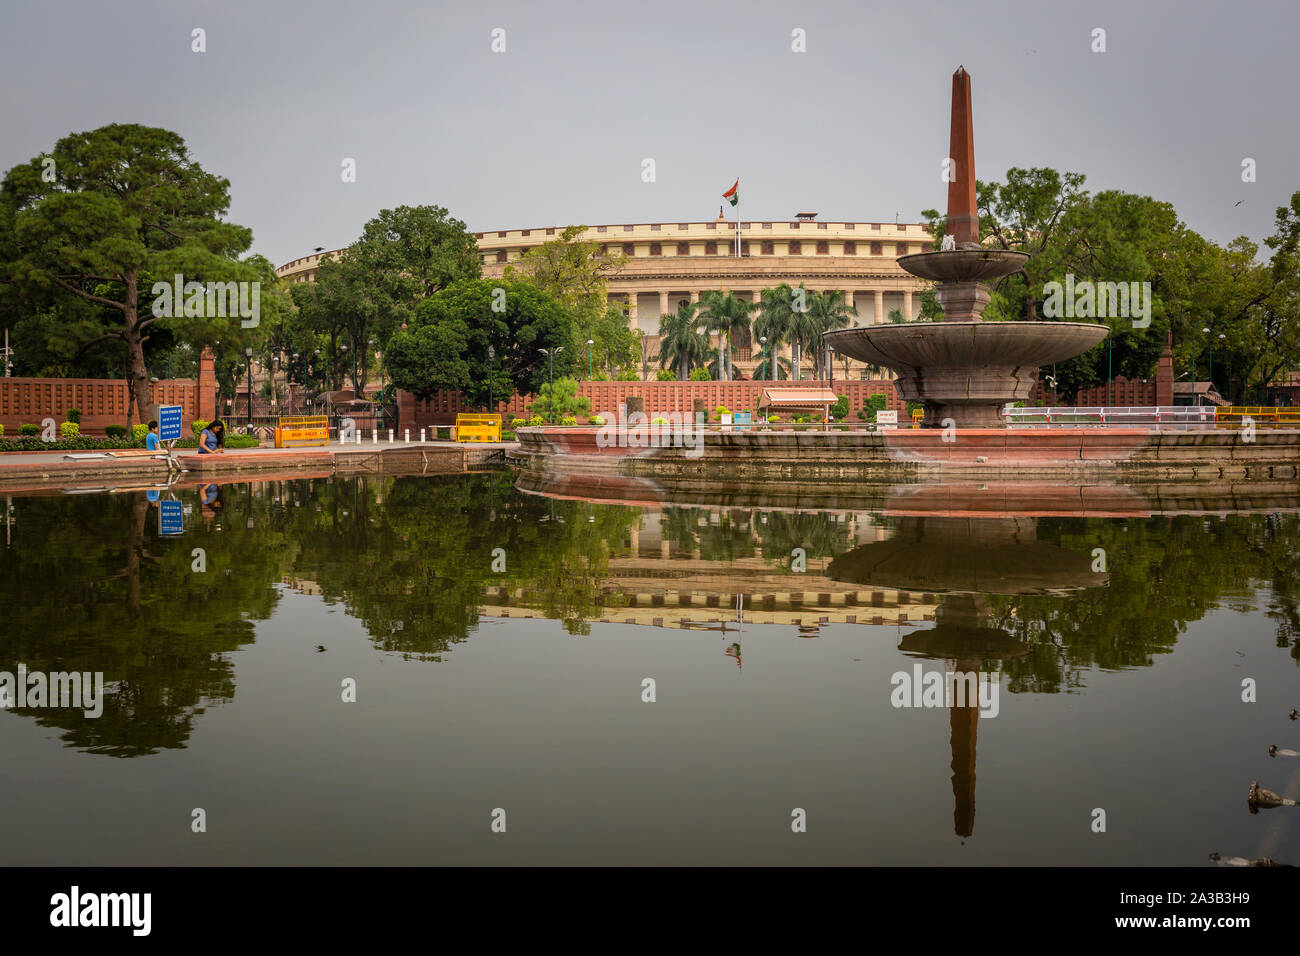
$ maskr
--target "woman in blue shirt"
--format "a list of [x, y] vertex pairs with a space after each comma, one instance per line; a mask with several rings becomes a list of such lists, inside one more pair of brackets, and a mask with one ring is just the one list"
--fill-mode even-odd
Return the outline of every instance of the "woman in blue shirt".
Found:
[[199, 454], [224, 454], [225, 425], [221, 420], [217, 418], [201, 431], [199, 442]]

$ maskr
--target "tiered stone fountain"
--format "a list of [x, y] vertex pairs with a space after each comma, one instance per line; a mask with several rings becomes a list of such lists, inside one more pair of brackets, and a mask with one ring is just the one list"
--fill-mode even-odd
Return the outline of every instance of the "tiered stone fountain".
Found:
[[937, 282], [936, 295], [945, 313], [943, 321], [854, 327], [825, 333], [825, 339], [836, 351], [863, 362], [892, 369], [898, 376], [895, 384], [901, 398], [926, 404], [925, 426], [1006, 427], [1000, 410], [1005, 403], [1028, 400], [1036, 383], [1040, 367], [1074, 357], [1106, 339], [1106, 325], [1059, 322], [984, 322], [981, 316], [991, 297], [985, 284], [1020, 271], [1029, 257], [1028, 253], [984, 248], [980, 243], [974, 160], [970, 75], [960, 66], [953, 77], [950, 149], [955, 168], [948, 195], [947, 237], [941, 250], [901, 257], [898, 262], [908, 273]]

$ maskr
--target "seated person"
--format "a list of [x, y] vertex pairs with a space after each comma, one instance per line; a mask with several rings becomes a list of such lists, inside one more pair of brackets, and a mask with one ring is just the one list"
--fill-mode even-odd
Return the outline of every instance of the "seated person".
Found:
[[159, 424], [157, 420], [151, 420], [148, 424], [148, 431], [145, 441], [145, 448], [149, 450], [160, 450], [161, 444], [158, 432]]
[[225, 425], [221, 420], [217, 419], [210, 423], [202, 431], [199, 438], [199, 454], [224, 454]]

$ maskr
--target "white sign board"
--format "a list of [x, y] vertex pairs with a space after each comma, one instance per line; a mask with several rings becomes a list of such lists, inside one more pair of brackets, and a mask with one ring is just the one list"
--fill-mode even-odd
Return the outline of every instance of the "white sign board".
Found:
[[885, 426], [896, 427], [898, 422], [898, 412], [893, 410], [877, 410], [875, 419], [877, 426]]

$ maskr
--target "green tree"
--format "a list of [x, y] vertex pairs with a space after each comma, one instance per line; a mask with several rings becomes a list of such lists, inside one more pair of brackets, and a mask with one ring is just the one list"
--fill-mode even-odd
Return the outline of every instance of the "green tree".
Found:
[[185, 281], [257, 281], [262, 270], [236, 259], [251, 244], [251, 230], [222, 220], [229, 207], [229, 181], [205, 172], [189, 154], [182, 137], [170, 131], [131, 124], [115, 124], [61, 138], [50, 152], [9, 170], [0, 189], [0, 286], [32, 303], [55, 304], [68, 296], [100, 306], [98, 330], [76, 327], [81, 349], [112, 341], [123, 346], [130, 399], [128, 421], [145, 419], [150, 398], [145, 349], [155, 324], [186, 325], [196, 344], [240, 328], [240, 319], [204, 315], [165, 317], [154, 314], [152, 284], [181, 274]]
[[[399, 329], [390, 340], [383, 361], [395, 386], [425, 395], [429, 380], [414, 373], [410, 357], [421, 353], [415, 337], [424, 326], [450, 326], [454, 331], [431, 342], [454, 343], [456, 334], [464, 337], [463, 357], [469, 379], [462, 389], [474, 405], [486, 405], [490, 392], [499, 399], [515, 392], [522, 395], [537, 394], [550, 373], [549, 361], [539, 350], [545, 348], [555, 353], [554, 373], [557, 378], [573, 375], [584, 358], [578, 344], [572, 316], [561, 304], [530, 285], [499, 280], [478, 279], [458, 281], [426, 298], [417, 308], [406, 330]], [[488, 358], [489, 346], [495, 350], [495, 359]]]
[[575, 378], [566, 377], [555, 380], [554, 398], [552, 402], [550, 382], [543, 383], [535, 400], [529, 407], [532, 414], [541, 416], [549, 421], [557, 421], [565, 416], [586, 417], [590, 412], [590, 400], [584, 396], [578, 395], [579, 383]]
[[699, 303], [684, 301], [678, 304], [677, 312], [660, 317], [660, 339], [659, 358], [661, 369], [675, 368], [678, 380], [687, 381], [692, 371], [707, 361], [709, 350], [709, 338], [698, 313]]
[[749, 346], [751, 335], [751, 318], [752, 304], [743, 301], [732, 293], [710, 290], [702, 293], [700, 299], [700, 318], [710, 331], [718, 333], [720, 341], [723, 345], [718, 377], [720, 381], [730, 381], [732, 376], [733, 366], [731, 355], [734, 345]]
[[855, 308], [848, 306], [842, 291], [818, 291], [810, 295], [806, 329], [808, 337], [802, 344], [814, 358], [814, 378], [821, 380], [829, 377], [828, 353], [823, 336], [825, 332], [846, 327], [858, 314]]

